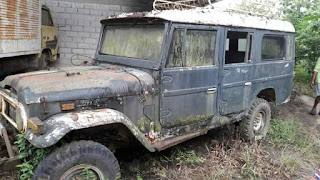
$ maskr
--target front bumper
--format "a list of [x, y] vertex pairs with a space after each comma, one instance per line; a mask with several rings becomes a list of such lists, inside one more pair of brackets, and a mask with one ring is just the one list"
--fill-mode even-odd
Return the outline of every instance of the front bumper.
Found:
[[[25, 133], [27, 129], [27, 115], [25, 107], [16, 99], [11, 97], [11, 96], [4, 92], [5, 91], [0, 90], [0, 106], [1, 104], [0, 111], [0, 115], [6, 120], [13, 126], [20, 131], [22, 132], [20, 133]], [[9, 107], [10, 108], [13, 108], [15, 112], [15, 118], [11, 117], [8, 112]], [[18, 121], [22, 123], [17, 123]]]

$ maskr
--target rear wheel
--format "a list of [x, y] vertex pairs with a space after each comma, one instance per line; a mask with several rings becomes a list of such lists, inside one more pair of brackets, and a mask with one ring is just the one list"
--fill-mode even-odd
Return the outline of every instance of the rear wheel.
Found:
[[259, 140], [265, 137], [267, 133], [269, 126], [270, 126], [271, 112], [269, 103], [265, 100], [263, 99], [257, 98], [253, 103], [248, 112], [248, 114], [240, 123], [240, 131], [243, 139], [248, 140]]
[[118, 162], [112, 152], [102, 145], [98, 143], [91, 141], [76, 141], [78, 142], [73, 142], [57, 150], [50, 155], [39, 164], [34, 174], [33, 179], [60, 180], [83, 180], [88, 179], [105, 180], [107, 179], [112, 180], [120, 178], [120, 168]]

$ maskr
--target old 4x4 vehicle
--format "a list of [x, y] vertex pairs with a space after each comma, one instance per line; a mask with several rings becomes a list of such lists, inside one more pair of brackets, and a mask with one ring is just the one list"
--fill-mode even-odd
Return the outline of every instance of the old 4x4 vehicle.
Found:
[[290, 96], [293, 80], [294, 58], [294, 28], [290, 23], [277, 20], [268, 20], [263, 18], [226, 12], [220, 12], [210, 9], [179, 10], [174, 10], [124, 14], [102, 20], [101, 34], [95, 57], [95, 65], [54, 69], [10, 76], [1, 82], [1, 111], [2, 135], [6, 141], [9, 154], [14, 156], [8, 136], [21, 132], [32, 145], [39, 148], [45, 148], [56, 146], [56, 150], [40, 163], [34, 173], [34, 179], [68, 179], [77, 178], [85, 167], [90, 169], [98, 179], [116, 179], [120, 177], [120, 169], [113, 152], [118, 148], [140, 144], [152, 152], [160, 151], [197, 136], [204, 135], [210, 130], [223, 125], [238, 122], [244, 139], [251, 140], [259, 140], [266, 135], [270, 121], [270, 101], [279, 104], [287, 102]]

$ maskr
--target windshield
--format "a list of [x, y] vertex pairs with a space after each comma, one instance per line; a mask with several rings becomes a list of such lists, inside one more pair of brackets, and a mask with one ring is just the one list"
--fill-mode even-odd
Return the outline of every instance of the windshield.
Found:
[[160, 58], [161, 49], [163, 41], [164, 33], [164, 26], [154, 25], [138, 25], [134, 26], [106, 26], [104, 33], [104, 37], [100, 53], [110, 55], [126, 57], [138, 59], [149, 60], [159, 60]]

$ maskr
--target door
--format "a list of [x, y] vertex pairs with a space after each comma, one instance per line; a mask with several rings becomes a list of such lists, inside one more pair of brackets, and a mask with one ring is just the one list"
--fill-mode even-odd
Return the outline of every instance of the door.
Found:
[[252, 73], [251, 54], [252, 41], [253, 33], [249, 31], [243, 31], [229, 29], [225, 31], [225, 50], [224, 61], [222, 70], [221, 95], [221, 100], [219, 104], [219, 107], [221, 115], [224, 115], [241, 112], [241, 111], [246, 109], [249, 105], [249, 96], [251, 92], [251, 82], [247, 81]]
[[180, 26], [174, 26], [171, 31], [171, 44], [166, 62], [164, 66], [162, 77], [162, 86], [161, 109], [160, 119], [162, 126], [169, 128], [184, 125], [200, 122], [210, 118], [215, 115], [217, 101], [216, 103], [218, 86], [219, 66], [217, 59], [218, 52], [217, 48], [219, 31], [214, 28], [205, 27], [185, 26], [178, 25]]
[[58, 45], [57, 30], [56, 28], [50, 12], [49, 9], [46, 8], [42, 8], [42, 20], [41, 33], [42, 39], [41, 43], [42, 49], [50, 49], [51, 53], [53, 59], [56, 59], [57, 55]]

